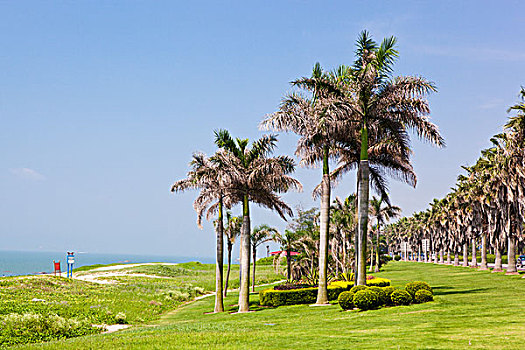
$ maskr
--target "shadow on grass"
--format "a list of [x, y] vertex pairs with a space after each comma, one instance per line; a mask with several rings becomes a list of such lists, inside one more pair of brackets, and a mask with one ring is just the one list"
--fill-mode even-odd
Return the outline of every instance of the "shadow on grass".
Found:
[[454, 290], [455, 288], [454, 287], [442, 286], [437, 286], [439, 287], [434, 287], [432, 288], [434, 292], [435, 295], [443, 295], [458, 294], [462, 294], [477, 293], [491, 289], [489, 288], [478, 288], [470, 289]]
[[[264, 310], [269, 308], [270, 307], [261, 306], [259, 303], [259, 301], [254, 301], [250, 300], [249, 303], [249, 307], [250, 311], [259, 311]], [[225, 312], [234, 313], [238, 311], [238, 305], [236, 304], [232, 304], [230, 305], [225, 305]]]

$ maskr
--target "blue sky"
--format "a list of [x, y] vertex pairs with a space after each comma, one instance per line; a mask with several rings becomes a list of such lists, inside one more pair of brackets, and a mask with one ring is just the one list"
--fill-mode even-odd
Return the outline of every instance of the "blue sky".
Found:
[[[169, 191], [172, 182], [185, 176], [192, 151], [214, 152], [213, 130], [226, 127], [233, 135], [253, 139], [263, 134], [256, 127], [265, 114], [275, 111], [291, 80], [308, 74], [317, 60], [327, 69], [353, 62], [354, 41], [361, 30], [367, 29], [379, 42], [384, 36], [397, 35], [400, 56], [394, 73], [401, 75], [421, 75], [435, 82], [440, 92], [431, 96], [432, 120], [439, 125], [448, 147], [439, 150], [414, 139], [414, 165], [419, 178], [417, 189], [391, 181], [391, 200], [402, 207], [406, 215], [425, 208], [432, 198], [443, 196], [453, 185], [462, 165], [472, 164], [507, 118], [506, 107], [516, 102], [520, 85], [525, 85], [524, 2], [509, 1], [351, 1], [329, 2], [291, 1], [240, 2], [106, 1], [49, 2], [33, 1], [1, 1], [0, 6], [0, 227], [1, 249], [103, 252], [213, 256], [215, 239], [211, 224], [199, 231], [191, 205], [196, 193], [173, 195]], [[299, 169], [296, 174], [306, 191], [284, 196], [292, 206], [314, 207], [310, 192], [320, 179], [320, 169]], [[287, 224], [270, 211], [253, 208], [253, 224], [268, 223], [283, 229]], [[278, 154], [292, 155], [297, 138], [293, 135], [280, 135]], [[355, 190], [354, 174], [349, 174], [334, 193], [342, 197]]]

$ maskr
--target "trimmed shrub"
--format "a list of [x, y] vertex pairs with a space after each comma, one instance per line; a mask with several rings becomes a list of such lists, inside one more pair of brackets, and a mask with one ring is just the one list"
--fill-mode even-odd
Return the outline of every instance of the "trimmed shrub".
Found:
[[406, 284], [405, 289], [411, 296], [413, 298], [415, 297], [415, 293], [419, 290], [424, 289], [430, 291], [433, 295], [433, 293], [432, 289], [428, 283], [420, 281], [414, 281]]
[[379, 287], [373, 286], [368, 288], [371, 290], [377, 293], [378, 294], [379, 302], [378, 306], [382, 306], [387, 304], [388, 300], [387, 299], [388, 297], [382, 287]]
[[392, 286], [388, 286], [386, 287], [381, 287], [383, 290], [386, 296], [386, 305], [392, 305], [391, 296], [391, 295], [396, 289], [396, 288]]
[[433, 293], [425, 289], [420, 289], [415, 293], [414, 302], [417, 303], [423, 303], [433, 301]]
[[368, 280], [366, 282], [368, 286], [373, 286], [382, 287], [389, 286], [391, 282], [391, 280], [383, 278], [376, 278]]
[[273, 290], [291, 290], [295, 289], [312, 288], [313, 286], [307, 284], [289, 283], [288, 282], [283, 284], [275, 286], [274, 286]]
[[353, 287], [354, 283], [353, 282], [343, 281], [335, 281], [330, 283], [330, 286], [335, 287], [340, 287], [346, 289], [344, 290], [349, 290]]
[[353, 287], [350, 289], [350, 292], [356, 293], [356, 292], [367, 289], [369, 287], [362, 285], [358, 285]]
[[394, 258], [395, 261], [400, 261], [401, 260], [401, 256], [399, 255], [395, 255]]
[[369, 310], [378, 307], [380, 302], [378, 293], [368, 288], [366, 289], [357, 291], [354, 296], [353, 299], [355, 306], [362, 310]]
[[338, 298], [338, 302], [342, 309], [345, 310], [349, 310], [354, 308], [353, 297], [354, 299], [354, 293], [353, 293], [349, 291], [345, 291], [340, 294]]
[[[260, 303], [263, 306], [270, 306], [275, 307], [283, 305], [308, 304], [316, 302], [318, 288], [301, 288], [303, 289], [283, 290], [274, 290], [272, 289], [264, 290], [259, 293]], [[328, 300], [337, 300], [339, 295], [346, 290], [340, 287], [328, 287]]]
[[391, 293], [391, 300], [393, 305], [409, 305], [412, 299], [410, 295], [407, 291], [403, 290], [396, 290]]

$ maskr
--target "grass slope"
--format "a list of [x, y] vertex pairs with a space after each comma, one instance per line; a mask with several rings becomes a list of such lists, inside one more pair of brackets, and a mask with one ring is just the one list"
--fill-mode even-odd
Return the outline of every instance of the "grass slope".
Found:
[[[25, 276], [0, 278], [0, 347], [9, 344], [33, 342], [54, 337], [42, 330], [40, 335], [46, 333], [46, 337], [27, 337], [33, 330], [27, 329], [23, 332], [16, 331], [17, 325], [13, 327], [15, 331], [8, 331], [2, 321], [9, 315], [35, 314], [44, 316], [57, 315], [67, 320], [74, 319], [92, 324], [116, 324], [124, 314], [126, 322], [135, 325], [140, 325], [157, 319], [163, 314], [178, 307], [183, 303], [199, 295], [203, 290], [209, 292], [215, 289], [215, 268], [213, 264], [204, 264], [194, 262], [175, 265], [149, 265], [133, 267], [127, 267], [119, 272], [126, 271], [129, 275], [102, 277], [116, 283], [103, 285], [55, 276]], [[284, 279], [281, 275], [275, 274], [271, 266], [262, 266], [257, 273], [257, 284]], [[238, 265], [232, 275], [235, 279], [230, 285], [238, 285]], [[155, 278], [133, 275], [131, 273], [137, 273], [162, 276], [166, 278]], [[35, 325], [34, 329], [41, 329]], [[57, 334], [56, 338], [62, 337]]]
[[[525, 337], [525, 280], [517, 276], [511, 276], [459, 267], [407, 262], [392, 262], [378, 276], [392, 279], [394, 285], [401, 286], [412, 280], [423, 280], [429, 282], [435, 290], [435, 301], [425, 304], [386, 308], [364, 312], [352, 311], [343, 312], [337, 305], [314, 307], [303, 305], [267, 309], [255, 308], [257, 312], [245, 314], [205, 314], [213, 309], [213, 298], [204, 299], [183, 307], [165, 316], [153, 326], [132, 329], [113, 334], [89, 336], [51, 343], [33, 345], [34, 348], [59, 349], [97, 348], [104, 349], [130, 348], [135, 349], [291, 349], [297, 348], [336, 349], [360, 348], [381, 349], [463, 349], [522, 349]], [[226, 299], [226, 303], [233, 312], [237, 297], [233, 294]], [[258, 300], [258, 295], [252, 295], [251, 299], [255, 306]]]

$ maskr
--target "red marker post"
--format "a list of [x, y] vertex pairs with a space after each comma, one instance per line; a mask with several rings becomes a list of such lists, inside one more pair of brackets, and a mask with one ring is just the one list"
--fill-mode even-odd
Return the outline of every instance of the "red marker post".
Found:
[[60, 260], [57, 262], [56, 263], [53, 259], [54, 271], [54, 275], [56, 276], [58, 271], [59, 275], [60, 277], [61, 275], [61, 271]]

